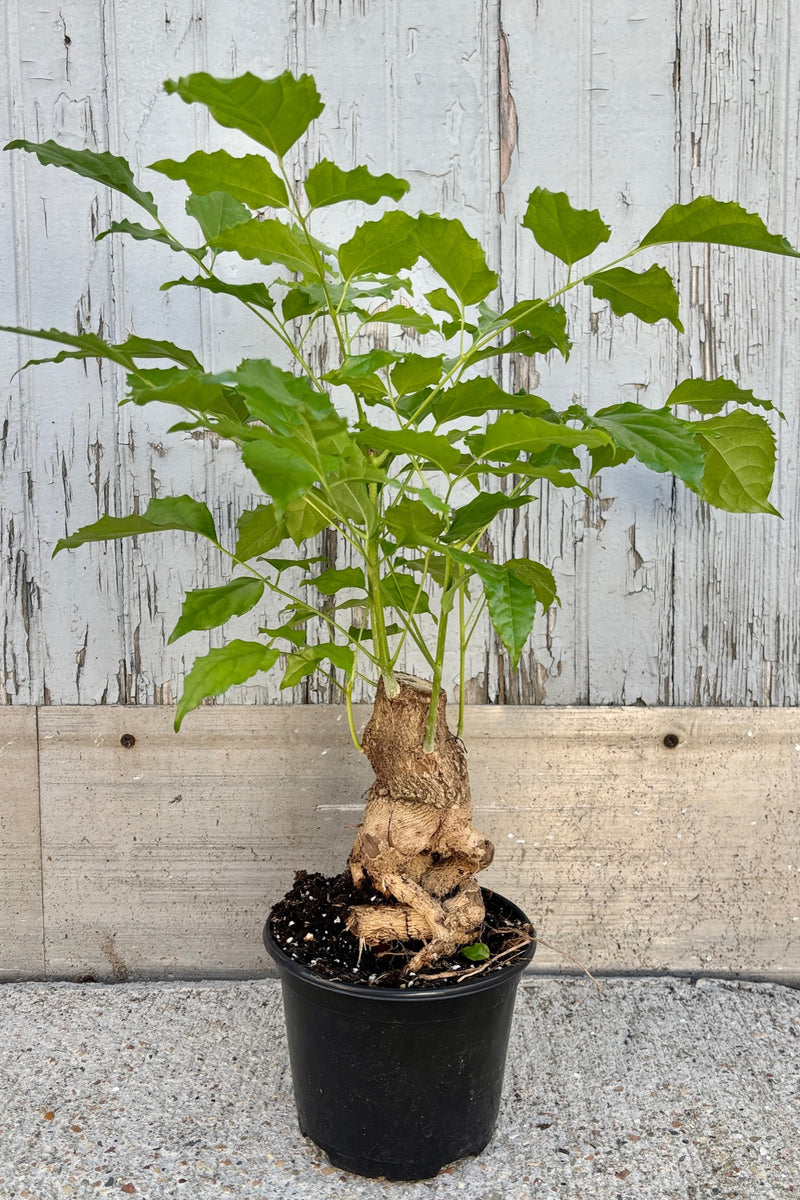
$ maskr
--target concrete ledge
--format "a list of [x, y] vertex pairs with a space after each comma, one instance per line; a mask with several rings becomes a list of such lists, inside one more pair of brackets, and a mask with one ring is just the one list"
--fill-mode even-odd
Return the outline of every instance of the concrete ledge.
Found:
[[[130, 707], [0, 708], [0, 760], [8, 802], [0, 806], [0, 978], [254, 978], [270, 971], [259, 937], [265, 914], [300, 866], [333, 874], [343, 867], [360, 815], [370, 767], [350, 744], [343, 708], [219, 706], [192, 713], [176, 737], [172, 709]], [[477, 826], [496, 841], [496, 861], [481, 879], [521, 903], [546, 943], [536, 955], [537, 970], [574, 969], [573, 958], [597, 972], [641, 971], [800, 981], [800, 713], [795, 709], [502, 708], [479, 706], [468, 709], [466, 731]]]
[[718, 1196], [733, 1200], [782, 1200], [796, 1192], [800, 1168], [800, 992], [779, 986], [659, 979], [608, 979], [601, 992], [586, 980], [528, 979], [520, 986], [500, 1120], [494, 1140], [480, 1158], [461, 1161], [425, 1184], [389, 1184], [346, 1176], [297, 1131], [277, 983], [270, 981], [93, 985], [23, 983], [0, 987], [0, 1195], [44, 1199], [125, 1194], [151, 1200], [239, 1198], [297, 1200], [353, 1200], [394, 1196], [406, 1200], [457, 1197], [467, 1200], [543, 1200], [554, 1195], [576, 1200], [683, 1200]]

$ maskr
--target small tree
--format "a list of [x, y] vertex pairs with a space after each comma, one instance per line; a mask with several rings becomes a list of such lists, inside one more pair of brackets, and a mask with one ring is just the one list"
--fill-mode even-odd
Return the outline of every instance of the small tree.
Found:
[[[197, 659], [185, 680], [175, 726], [205, 699], [279, 666], [285, 688], [321, 670], [345, 695], [353, 741], [368, 757], [376, 776], [348, 864], [354, 883], [376, 887], [391, 903], [353, 906], [348, 928], [370, 946], [391, 939], [424, 943], [407, 964], [415, 972], [480, 936], [484, 905], [474, 875], [492, 859], [492, 844], [474, 829], [462, 733], [465, 653], [484, 609], [515, 666], [537, 612], [557, 602], [556, 585], [548, 566], [522, 557], [496, 562], [483, 539], [498, 513], [530, 504], [542, 484], [580, 489], [581, 453], [593, 475], [635, 458], [653, 471], [673, 474], [706, 503], [734, 512], [775, 512], [769, 500], [775, 457], [774, 435], [758, 411], [774, 408], [725, 378], [684, 380], [658, 410], [623, 402], [592, 411], [575, 403], [560, 411], [539, 395], [504, 392], [490, 373], [500, 355], [569, 354], [571, 345], [562, 295], [587, 286], [617, 314], [681, 327], [675, 283], [660, 264], [638, 272], [622, 265], [643, 249], [674, 242], [716, 243], [799, 257], [789, 243], [739, 206], [706, 197], [670, 208], [634, 249], [605, 267], [582, 275], [574, 269], [611, 236], [598, 211], [576, 210], [564, 194], [535, 188], [521, 223], [563, 265], [562, 286], [550, 296], [526, 299], [501, 313], [488, 303], [498, 284], [481, 248], [458, 220], [394, 210], [358, 226], [337, 249], [323, 244], [312, 231], [317, 210], [343, 202], [399, 201], [409, 188], [404, 180], [322, 161], [310, 168], [300, 191], [286, 169], [285, 157], [323, 107], [311, 76], [217, 80], [202, 72], [164, 85], [186, 102], [203, 104], [219, 124], [244, 132], [270, 155], [195, 152], [183, 162], [163, 158], [151, 168], [190, 187], [186, 209], [199, 225], [201, 244], [188, 247], [164, 226], [152, 195], [137, 186], [127, 161], [109, 154], [18, 140], [8, 144], [111, 187], [144, 210], [145, 222], [115, 221], [106, 232], [157, 241], [189, 259], [191, 273], [166, 281], [164, 288], [189, 286], [234, 297], [294, 359], [294, 373], [259, 357], [217, 374], [207, 372], [192, 350], [133, 334], [117, 345], [94, 334], [1, 327], [65, 346], [52, 360], [106, 358], [127, 371], [127, 402], [175, 405], [186, 414], [171, 432], [207, 430], [236, 445], [266, 499], [240, 516], [235, 546], [222, 545], [206, 502], [187, 496], [152, 499], [143, 514], [104, 517], [57, 543], [56, 552], [91, 542], [167, 530], [186, 530], [208, 539], [232, 565], [230, 582], [188, 592], [170, 640], [252, 611], [269, 591], [284, 601], [280, 624], [260, 629], [260, 640], [235, 639]], [[449, 638], [459, 646], [461, 670], [457, 735], [447, 729], [442, 673]], [[348, 543], [354, 565], [320, 570], [308, 542], [329, 527]], [[375, 709], [359, 743], [350, 705], [356, 679], [376, 687]], [[321, 375], [305, 353], [309, 330], [323, 324], [337, 364]], [[229, 252], [267, 268], [263, 280], [228, 283], [223, 266]], [[428, 665], [425, 680], [398, 673], [398, 658], [410, 642]], [[441, 284], [417, 296], [408, 273], [421, 259]], [[419, 333], [426, 351], [410, 351], [401, 335], [387, 349], [375, 330]], [[309, 623], [322, 621], [323, 640], [309, 638]]]

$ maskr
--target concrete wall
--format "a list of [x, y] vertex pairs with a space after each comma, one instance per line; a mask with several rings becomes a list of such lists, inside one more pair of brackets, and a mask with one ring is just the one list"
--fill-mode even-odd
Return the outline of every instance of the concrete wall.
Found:
[[[169, 708], [99, 707], [0, 708], [0, 834], [0, 978], [259, 975], [269, 968], [259, 935], [269, 906], [286, 891], [298, 867], [333, 874], [343, 869], [370, 778], [369, 766], [353, 749], [341, 707], [204, 708], [191, 715], [176, 737]], [[495, 839], [497, 859], [481, 879], [522, 904], [544, 941], [534, 961], [542, 970], [662, 971], [759, 976], [800, 983], [800, 713], [777, 710], [475, 708], [469, 708], [466, 730], [477, 827]]]

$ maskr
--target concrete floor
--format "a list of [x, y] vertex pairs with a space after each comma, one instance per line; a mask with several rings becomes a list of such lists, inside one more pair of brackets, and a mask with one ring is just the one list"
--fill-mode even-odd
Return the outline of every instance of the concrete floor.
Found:
[[606, 1200], [703, 1200], [713, 1197], [771, 1200], [800, 1194], [800, 991], [774, 985], [658, 978], [607, 979], [601, 991], [587, 979], [532, 976], [520, 986], [500, 1118], [495, 1138], [479, 1158], [459, 1161], [432, 1180], [413, 1184], [363, 1180], [337, 1170], [296, 1129], [278, 983], [272, 980], [119, 984], [9, 983], [0, 986], [0, 1192], [2, 1200], [131, 1195], [147, 1200], [164, 1198], [258, 1200], [346, 1200], [386, 1196], [414, 1200], [450, 1197], [468, 1200]]

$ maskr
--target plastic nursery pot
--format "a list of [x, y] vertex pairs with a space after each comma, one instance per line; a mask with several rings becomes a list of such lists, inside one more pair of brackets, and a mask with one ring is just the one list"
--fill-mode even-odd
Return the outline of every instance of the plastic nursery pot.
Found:
[[[495, 973], [436, 990], [374, 989], [322, 979], [284, 954], [272, 937], [268, 920], [264, 933], [265, 945], [276, 964], [282, 987], [289, 1052], [300, 1131], [313, 1140], [336, 1166], [359, 1175], [409, 1181], [431, 1177], [451, 1161], [480, 1152], [490, 1140], [498, 1115], [514, 1003], [520, 975], [533, 957], [535, 942], [530, 944], [523, 959]], [[512, 918], [527, 920], [515, 905], [494, 893], [494, 901]]]

